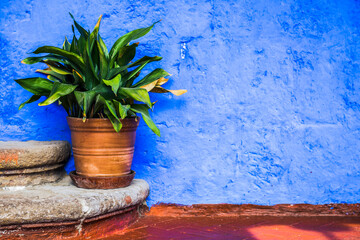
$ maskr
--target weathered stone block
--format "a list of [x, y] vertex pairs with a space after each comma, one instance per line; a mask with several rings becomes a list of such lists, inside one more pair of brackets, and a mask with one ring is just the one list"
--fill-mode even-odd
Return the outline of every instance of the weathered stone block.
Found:
[[28, 142], [14, 141], [4, 142], [0, 141], [0, 169], [19, 169], [50, 165], [61, 163], [63, 163], [69, 158], [71, 150], [70, 144], [66, 141], [26, 141]]
[[0, 142], [0, 187], [15, 186], [21, 186], [34, 185], [44, 183], [58, 181], [64, 174], [63, 166], [70, 156], [71, 150], [70, 144], [66, 141], [28, 141], [26, 142], [14, 141], [8, 142]]

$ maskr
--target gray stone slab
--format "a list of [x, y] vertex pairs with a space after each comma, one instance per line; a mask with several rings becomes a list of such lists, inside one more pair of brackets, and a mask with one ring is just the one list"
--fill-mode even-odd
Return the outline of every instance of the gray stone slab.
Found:
[[138, 179], [134, 179], [131, 185], [125, 188], [104, 190], [82, 189], [77, 187], [72, 184], [70, 178], [67, 176], [59, 182], [29, 187], [5, 187], [0, 190], [0, 225], [28, 224], [33, 223], [58, 222], [81, 220], [120, 210], [143, 202], [149, 194], [149, 186], [146, 181]]
[[0, 141], [0, 170], [13, 169], [19, 169], [36, 167], [61, 163], [67, 161], [69, 157], [71, 152], [71, 148], [70, 144], [66, 141], [28, 141], [24, 142], [18, 141], [10, 141], [6, 142]]
[[[6, 174], [0, 174], [0, 189], [4, 187], [23, 186], [39, 185], [40, 184], [55, 182], [59, 180], [66, 175], [66, 173], [64, 169], [62, 164], [61, 166], [53, 169], [47, 169], [43, 170], [42, 168], [35, 170], [38, 170], [38, 172], [28, 173], [24, 173], [20, 174], [20, 173], [10, 175]], [[24, 169], [24, 171], [29, 170], [34, 170], [32, 169]], [[44, 171], [39, 171], [42, 170]]]

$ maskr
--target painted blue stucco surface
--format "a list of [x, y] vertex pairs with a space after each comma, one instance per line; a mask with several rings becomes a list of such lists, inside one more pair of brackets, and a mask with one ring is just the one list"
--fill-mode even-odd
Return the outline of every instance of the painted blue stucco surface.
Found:
[[159, 55], [165, 58], [159, 63], [153, 63], [149, 70], [159, 66], [173, 74], [168, 86], [173, 89], [187, 88], [188, 93], [179, 97], [168, 95], [152, 95], [153, 100], [159, 100], [152, 115], [162, 134], [160, 138], [153, 134], [142, 121], [138, 130], [133, 167], [138, 177], [147, 180], [152, 188], [148, 203], [169, 202], [184, 204], [203, 203], [242, 203], [265, 204], [290, 203], [355, 203], [360, 201], [360, 2], [348, 0], [330, 1], [321, 0], [307, 1], [235, 1], [184, 1], [176, 0], [162, 1], [154, 0], [144, 1], [22, 0], [1, 0], [0, 5], [0, 140], [70, 140], [70, 133], [65, 119], [66, 113], [58, 106], [39, 107], [33, 103], [18, 111], [19, 104], [31, 96], [12, 80], [37, 75], [33, 72], [42, 65], [24, 65], [19, 62], [40, 45], [61, 46], [65, 35], [71, 36], [71, 19], [67, 13], [71, 11], [81, 24], [93, 29], [99, 14], [104, 14], [100, 32], [108, 46], [126, 32], [162, 20], [148, 35], [140, 40], [138, 57], [145, 55]]

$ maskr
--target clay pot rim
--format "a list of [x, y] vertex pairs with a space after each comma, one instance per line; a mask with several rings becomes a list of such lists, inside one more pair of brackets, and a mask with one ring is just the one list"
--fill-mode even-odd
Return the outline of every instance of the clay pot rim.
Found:
[[[93, 122], [97, 121], [101, 122], [110, 121], [109, 118], [86, 118], [86, 122], [89, 121], [93, 121]], [[81, 117], [72, 117], [68, 116], [65, 118], [75, 121], [83, 121], [83, 118]], [[127, 120], [131, 120], [135, 119], [140, 120], [140, 117], [138, 116], [134, 117], [127, 117], [123, 119], [119, 119], [122, 121]]]
[[[108, 118], [87, 118], [85, 122], [84, 123], [82, 118], [68, 117], [67, 116], [67, 121], [71, 131], [74, 132], [78, 131], [93, 132], [105, 131], [106, 132], [115, 132], [114, 128], [111, 122]], [[121, 119], [120, 120], [122, 124], [122, 128], [120, 132], [132, 131], [138, 127], [140, 121], [140, 117], [136, 116], [137, 117], [132, 117]]]

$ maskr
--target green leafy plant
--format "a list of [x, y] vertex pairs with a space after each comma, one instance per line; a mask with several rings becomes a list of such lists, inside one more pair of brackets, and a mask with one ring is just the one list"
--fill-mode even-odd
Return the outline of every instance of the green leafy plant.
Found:
[[[149, 112], [154, 103], [150, 99], [148, 92], [163, 93], [169, 92], [176, 95], [181, 95], [187, 90], [167, 90], [161, 86], [168, 81], [169, 73], [160, 68], [155, 69], [140, 80], [136, 81], [142, 69], [148, 64], [155, 61], [159, 61], [163, 58], [156, 56], [145, 56], [135, 61], [136, 49], [139, 43], [129, 43], [147, 34], [157, 22], [148, 27], [135, 30], [128, 33], [117, 39], [109, 51], [99, 33], [101, 15], [92, 32], [86, 30], [75, 21], [74, 17], [70, 14], [74, 22], [72, 26], [73, 35], [71, 43], [65, 38], [62, 48], [51, 46], [42, 46], [35, 50], [33, 54], [42, 54], [42, 56], [28, 57], [21, 62], [25, 64], [45, 63], [47, 68], [35, 71], [47, 76], [47, 78], [36, 77], [14, 80], [22, 87], [33, 94], [29, 99], [20, 105], [19, 110], [26, 104], [38, 101], [42, 95], [47, 98], [37, 105], [44, 106], [57, 102], [63, 106], [69, 116], [81, 118], [86, 122], [86, 118], [108, 118], [117, 132], [121, 131], [122, 125], [120, 119], [127, 117], [135, 117], [137, 113], [141, 114], [145, 122], [153, 132], [160, 136], [160, 132], [150, 117]], [[75, 27], [80, 35], [78, 39], [75, 34]]]

